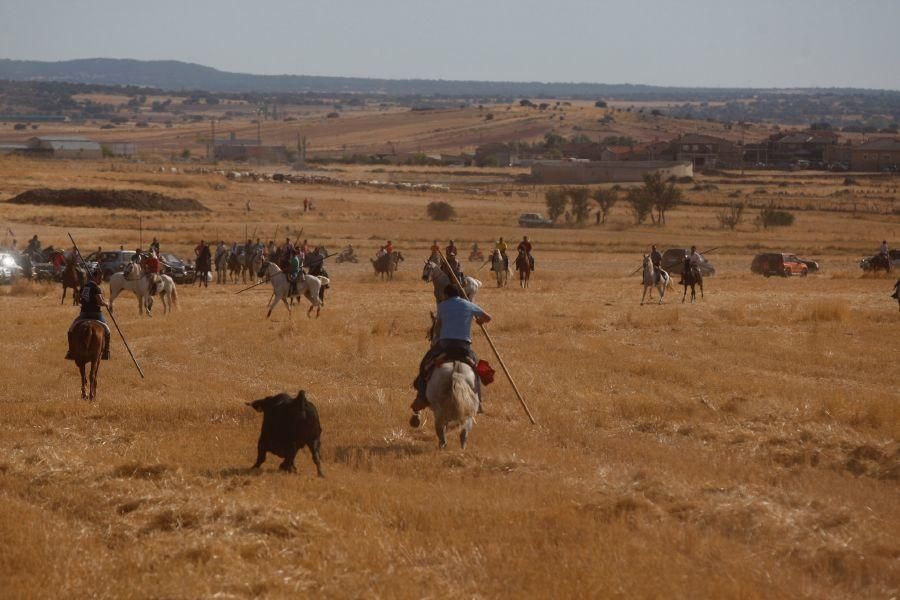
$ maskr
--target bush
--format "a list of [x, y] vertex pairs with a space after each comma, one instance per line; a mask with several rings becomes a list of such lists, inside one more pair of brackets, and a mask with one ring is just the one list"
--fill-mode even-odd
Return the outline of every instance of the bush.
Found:
[[850, 186], [859, 185], [858, 181], [855, 178], [851, 177], [845, 177], [843, 184], [845, 186]]
[[629, 204], [637, 225], [644, 223], [647, 217], [651, 215], [654, 205], [654, 200], [644, 187], [636, 187], [628, 190], [626, 199]]
[[775, 209], [776, 208], [770, 206], [761, 211], [758, 218], [759, 224], [765, 229], [778, 226], [789, 226], [793, 225], [795, 218], [793, 214], [787, 211]]
[[598, 205], [597, 216], [597, 224], [605, 223], [611, 209], [616, 203], [618, 199], [618, 188], [612, 189], [598, 189], [593, 192], [592, 197]]
[[717, 219], [723, 229], [735, 230], [742, 220], [745, 207], [744, 202], [733, 202], [727, 207], [726, 207], [717, 215]]
[[332, 119], [334, 118], [338, 118], [340, 117], [339, 113], [335, 112], [331, 112], [326, 115], [326, 118]]
[[597, 100], [594, 104], [595, 107], [600, 108], [607, 108], [608, 106], [607, 102], [606, 102], [602, 100]]
[[453, 206], [444, 201], [432, 201], [427, 206], [427, 214], [432, 220], [441, 221], [446, 221], [456, 217], [456, 212]]

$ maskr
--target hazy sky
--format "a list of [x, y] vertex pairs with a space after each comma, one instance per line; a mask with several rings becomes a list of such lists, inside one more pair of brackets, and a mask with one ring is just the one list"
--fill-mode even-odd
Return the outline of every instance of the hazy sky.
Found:
[[535, 81], [569, 81], [697, 86], [845, 86], [900, 89], [900, 0], [515, 0], [359, 0], [243, 0], [0, 0], [0, 58], [51, 60], [96, 57], [184, 60], [238, 72], [417, 78]]

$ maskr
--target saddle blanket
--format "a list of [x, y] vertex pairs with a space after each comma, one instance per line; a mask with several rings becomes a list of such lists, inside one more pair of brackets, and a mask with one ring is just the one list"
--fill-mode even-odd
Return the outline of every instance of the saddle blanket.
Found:
[[106, 330], [106, 334], [110, 336], [111, 332], [107, 323], [95, 319], [78, 317], [72, 323], [69, 328], [68, 333], [72, 332], [77, 324], [83, 321], [94, 321], [100, 323]]

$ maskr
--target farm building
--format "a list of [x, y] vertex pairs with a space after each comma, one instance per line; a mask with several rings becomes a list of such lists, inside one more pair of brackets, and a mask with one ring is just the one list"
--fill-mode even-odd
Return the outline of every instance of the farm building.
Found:
[[137, 155], [136, 144], [133, 142], [105, 142], [102, 144], [102, 148], [105, 152], [114, 156], [127, 157], [131, 157]]
[[854, 171], [869, 171], [900, 170], [900, 138], [877, 138], [852, 147], [850, 151], [850, 169]]
[[232, 134], [227, 140], [215, 140], [215, 160], [263, 163], [272, 162], [288, 163], [288, 155], [287, 148], [283, 145], [263, 145], [256, 140], [242, 139], [235, 138]]
[[40, 136], [31, 138], [27, 142], [28, 147], [26, 151], [27, 155], [57, 158], [78, 158], [93, 159], [102, 157], [102, 150], [100, 144], [87, 138], [76, 136]]
[[563, 160], [561, 161], [535, 161], [532, 165], [532, 177], [536, 182], [548, 184], [584, 184], [614, 182], [637, 182], [642, 180], [645, 175], [659, 173], [664, 180], [674, 177], [693, 177], [693, 164], [688, 161], [579, 161]]
[[728, 140], [712, 136], [697, 134], [686, 134], [673, 141], [674, 157], [675, 161], [691, 161], [696, 168], [715, 168], [739, 165], [741, 161], [741, 152], [736, 144]]

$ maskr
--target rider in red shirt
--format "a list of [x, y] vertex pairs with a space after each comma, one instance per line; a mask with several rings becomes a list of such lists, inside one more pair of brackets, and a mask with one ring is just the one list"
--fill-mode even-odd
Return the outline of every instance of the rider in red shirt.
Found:
[[385, 252], [389, 255], [393, 253], [394, 251], [394, 247], [391, 241], [389, 240], [388, 239], [387, 243], [384, 248]]
[[516, 250], [520, 252], [524, 251], [525, 255], [528, 257], [532, 271], [534, 271], [534, 259], [531, 253], [532, 249], [532, 245], [528, 239], [528, 236], [523, 236], [523, 240], [519, 243]]

